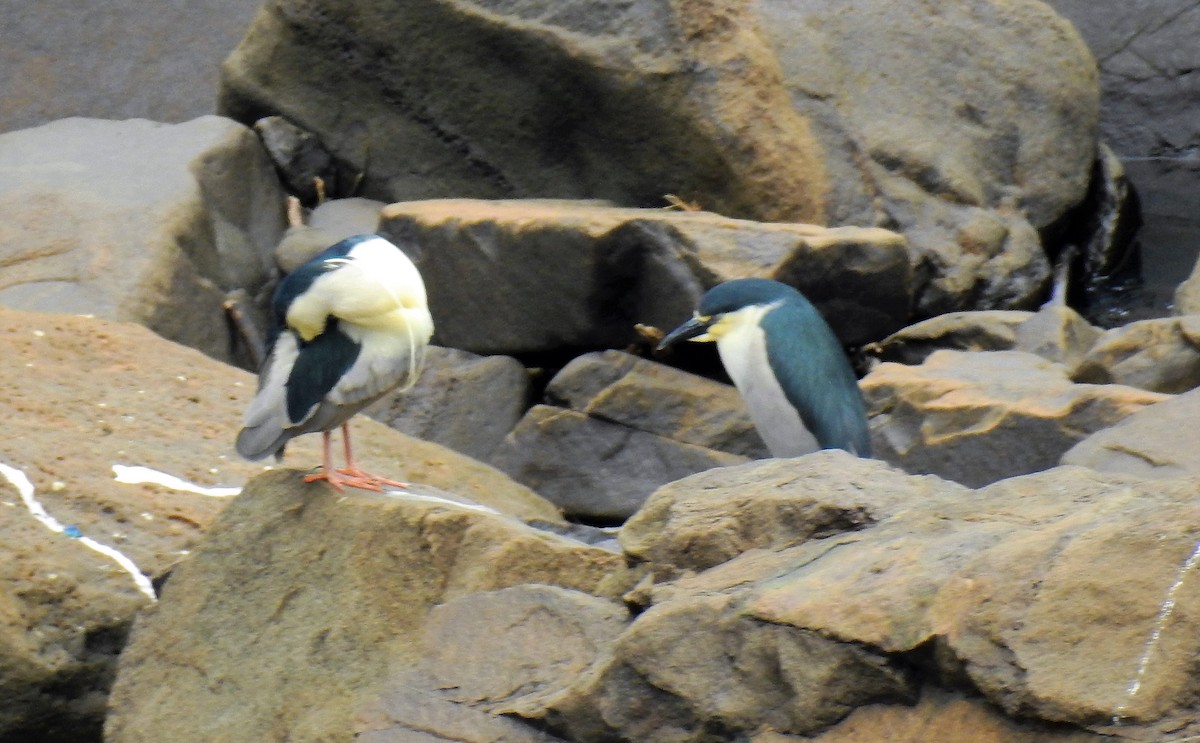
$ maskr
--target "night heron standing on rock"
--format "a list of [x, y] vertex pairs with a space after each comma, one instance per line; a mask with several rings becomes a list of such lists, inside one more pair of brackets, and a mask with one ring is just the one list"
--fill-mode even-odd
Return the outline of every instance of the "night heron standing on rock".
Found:
[[728, 281], [712, 288], [703, 296], [693, 318], [668, 334], [658, 346], [659, 350], [682, 340], [715, 341], [723, 365], [744, 400], [757, 430], [774, 457], [795, 457], [821, 449], [842, 449], [862, 457], [871, 456], [866, 412], [856, 377], [837, 338], [813, 305], [796, 289], [772, 280], [751, 278]]
[[[354, 464], [347, 421], [359, 411], [393, 389], [409, 386], [417, 380], [433, 329], [422, 278], [409, 258], [394, 244], [376, 235], [357, 235], [331, 246], [292, 272], [277, 286], [272, 305], [273, 321], [271, 351], [261, 368], [258, 392], [248, 407], [235, 447], [241, 456], [254, 461], [272, 454], [281, 459], [287, 442], [297, 436], [318, 431], [323, 433], [324, 457], [322, 472], [305, 477], [308, 482], [324, 479], [337, 489], [347, 486], [376, 490], [403, 484], [363, 472]], [[347, 467], [335, 470], [331, 455], [331, 431], [341, 426]]]

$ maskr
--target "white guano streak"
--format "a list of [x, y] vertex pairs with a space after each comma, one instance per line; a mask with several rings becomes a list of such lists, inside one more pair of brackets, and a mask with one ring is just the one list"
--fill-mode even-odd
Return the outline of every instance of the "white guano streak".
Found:
[[[33, 485], [23, 471], [0, 462], [0, 472], [17, 490], [25, 506], [36, 519], [53, 532], [61, 534], [65, 531], [66, 527], [48, 513], [36, 498]], [[139, 590], [153, 602], [157, 597], [150, 579], [142, 572], [132, 560], [118, 550], [84, 535], [74, 540], [111, 559], [131, 575]]]
[[130, 466], [113, 464], [114, 481], [125, 484], [141, 484], [146, 483], [160, 485], [178, 491], [192, 493], [212, 497], [229, 497], [238, 495], [241, 491], [241, 487], [207, 487], [194, 484], [172, 475], [143, 466]]
[[1117, 709], [1112, 719], [1113, 724], [1118, 725], [1140, 691], [1153, 654], [1176, 605], [1176, 594], [1187, 576], [1200, 562], [1200, 542], [1196, 542], [1190, 555], [1181, 566], [1177, 572], [1175, 581], [1168, 590], [1156, 618], [1156, 622], [1138, 665], [1135, 676], [1126, 689], [1126, 700]]

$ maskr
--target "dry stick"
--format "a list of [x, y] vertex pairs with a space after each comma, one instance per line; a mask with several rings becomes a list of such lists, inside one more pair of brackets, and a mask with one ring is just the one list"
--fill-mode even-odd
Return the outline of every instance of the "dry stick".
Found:
[[240, 288], [228, 292], [223, 302], [223, 307], [237, 335], [245, 345], [251, 358], [253, 368], [257, 369], [261, 367], [265, 354], [265, 342], [262, 334], [245, 309], [249, 303], [249, 297], [245, 290]]
[[299, 227], [304, 225], [303, 213], [300, 201], [296, 196], [287, 196], [287, 214], [289, 227]]

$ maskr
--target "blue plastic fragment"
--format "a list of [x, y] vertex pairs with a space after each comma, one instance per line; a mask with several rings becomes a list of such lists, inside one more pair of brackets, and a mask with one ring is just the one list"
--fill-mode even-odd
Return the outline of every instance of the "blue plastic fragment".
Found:
[[74, 525], [69, 525], [65, 527], [63, 531], [65, 535], [73, 539], [77, 539], [81, 537], [82, 533], [78, 527]]

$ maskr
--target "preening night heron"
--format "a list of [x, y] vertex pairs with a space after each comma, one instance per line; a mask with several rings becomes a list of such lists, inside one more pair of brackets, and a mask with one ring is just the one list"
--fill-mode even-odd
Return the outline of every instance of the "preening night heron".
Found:
[[870, 457], [870, 444], [865, 406], [854, 373], [836, 336], [814, 306], [798, 291], [777, 281], [751, 278], [728, 281], [707, 291], [692, 318], [668, 334], [658, 346], [659, 350], [683, 340], [715, 341], [722, 363], [745, 402], [756, 428], [774, 457], [795, 457], [821, 449], [842, 449], [859, 456]]
[[[307, 433], [322, 432], [324, 448], [323, 472], [305, 477], [307, 482], [324, 479], [339, 490], [345, 485], [381, 491], [383, 486], [403, 484], [365, 473], [354, 464], [347, 422], [354, 414], [393, 389], [410, 386], [417, 380], [433, 329], [422, 278], [409, 258], [394, 244], [376, 235], [359, 235], [345, 239], [315, 256], [281, 281], [274, 295], [271, 351], [261, 368], [258, 392], [248, 407], [235, 447], [241, 456], [254, 461], [272, 454], [281, 459], [288, 440]], [[334, 469], [331, 458], [331, 431], [342, 426], [346, 468]]]

